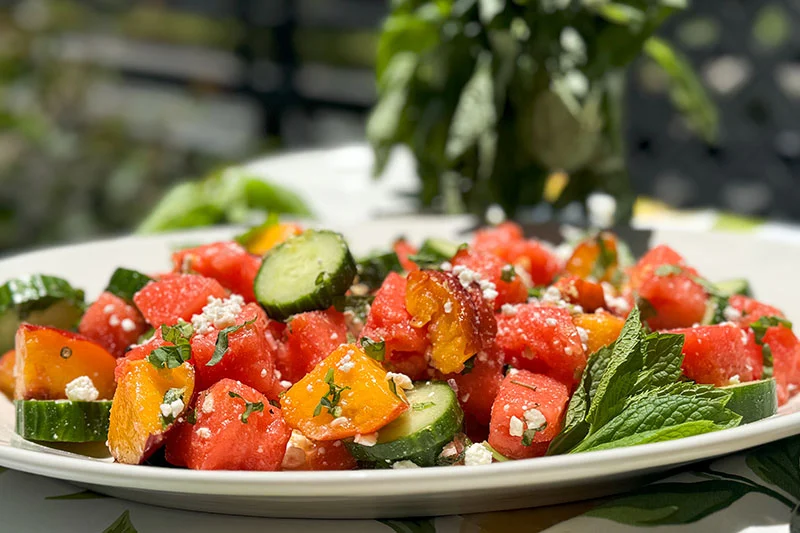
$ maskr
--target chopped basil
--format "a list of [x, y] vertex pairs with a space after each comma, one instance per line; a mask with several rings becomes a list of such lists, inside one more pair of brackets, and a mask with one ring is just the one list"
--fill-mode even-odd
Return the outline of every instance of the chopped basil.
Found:
[[516, 276], [516, 271], [513, 265], [510, 264], [503, 267], [501, 271], [501, 280], [508, 283], [512, 282]]
[[229, 335], [236, 332], [245, 327], [254, 323], [256, 319], [253, 319], [242, 324], [233, 326], [226, 327], [218, 333], [214, 351], [211, 359], [206, 364], [206, 366], [213, 366], [219, 363], [227, 352], [229, 343]]
[[472, 372], [475, 362], [477, 355], [477, 354], [471, 357], [464, 362], [464, 369], [459, 373], [462, 375], [466, 375]]
[[535, 435], [540, 432], [545, 430], [547, 426], [546, 421], [542, 425], [536, 428], [530, 428], [524, 431], [521, 442], [523, 446], [530, 446], [533, 442]]
[[763, 339], [769, 328], [773, 327], [782, 326], [791, 329], [793, 324], [786, 319], [776, 316], [762, 316], [757, 321], [753, 322], [750, 326], [754, 333], [755, 342], [760, 345], [762, 349], [763, 367], [763, 378], [766, 379], [773, 377], [774, 358], [770, 345], [764, 343]]
[[[177, 401], [183, 401], [185, 390], [184, 388], [170, 388], [165, 393], [162, 401], [162, 405], [172, 406], [170, 405]], [[162, 410], [160, 414], [162, 429], [166, 429], [169, 425], [173, 423], [175, 419], [175, 415], [171, 412], [165, 415]]]
[[166, 368], [175, 368], [191, 358], [191, 348], [190, 339], [193, 332], [192, 324], [181, 321], [173, 326], [161, 325], [162, 338], [166, 341], [174, 343], [174, 346], [162, 346], [153, 350], [147, 357], [148, 362], [157, 368], [161, 369]]
[[367, 355], [372, 358], [378, 361], [384, 361], [385, 357], [385, 350], [386, 344], [384, 340], [374, 341], [368, 337], [361, 337], [361, 345]]
[[335, 418], [341, 416], [342, 410], [339, 404], [342, 392], [351, 388], [347, 386], [341, 387], [334, 382], [334, 372], [333, 368], [329, 368], [326, 374], [324, 381], [329, 386], [329, 390], [320, 400], [313, 413], [314, 418], [320, 414], [323, 408], [327, 409], [328, 413]]
[[243, 400], [245, 403], [245, 409], [241, 416], [241, 422], [246, 424], [251, 414], [255, 412], [261, 412], [264, 410], [264, 406], [263, 402], [249, 402], [240, 395], [233, 391], [229, 391], [229, 396], [233, 398], [237, 398]]

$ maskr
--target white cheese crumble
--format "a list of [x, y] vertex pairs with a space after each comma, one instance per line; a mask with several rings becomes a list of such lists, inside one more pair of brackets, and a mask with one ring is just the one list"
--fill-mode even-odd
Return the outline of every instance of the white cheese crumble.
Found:
[[589, 335], [587, 330], [579, 326], [576, 328], [581, 344], [585, 346], [588, 342], [589, 338]]
[[724, 308], [722, 313], [725, 320], [733, 322], [738, 320], [742, 318], [741, 312], [737, 309], [729, 305]]
[[524, 412], [523, 418], [524, 418], [528, 429], [540, 430], [546, 425], [547, 421], [544, 415], [537, 408], [532, 408]]
[[292, 383], [288, 381], [283, 380], [279, 382], [279, 384], [280, 386], [285, 389], [288, 389], [292, 387]]
[[506, 316], [514, 316], [516, 315], [518, 311], [518, 307], [517, 305], [509, 304], [503, 304], [501, 307], [501, 313]]
[[80, 376], [67, 383], [65, 389], [65, 393], [68, 399], [72, 401], [94, 401], [98, 399], [99, 393], [92, 381], [88, 376]]
[[558, 322], [557, 321], [555, 318], [549, 317], [545, 320], [546, 325], [552, 327], [556, 326]]
[[729, 379], [729, 385], [741, 384], [740, 376], [737, 374], [732, 376]]
[[449, 300], [444, 304], [443, 308], [445, 313], [448, 314], [452, 312], [453, 306], [452, 302]]
[[473, 466], [491, 464], [493, 460], [492, 453], [481, 443], [474, 443], [467, 448], [465, 452], [464, 463], [465, 466]]
[[267, 375], [267, 371], [266, 369], [262, 369], [260, 373], [260, 377], [263, 378], [265, 378]]
[[405, 390], [410, 390], [414, 387], [411, 379], [406, 375], [401, 373], [387, 372], [386, 377], [386, 381], [393, 381], [398, 388]]
[[630, 303], [623, 297], [619, 296], [615, 296], [615, 291], [612, 285], [605, 282], [602, 283], [604, 297], [605, 307], [614, 313], [620, 315], [626, 315], [630, 310]]
[[121, 322], [118, 316], [116, 315], [111, 315], [108, 321], [109, 325], [113, 327], [119, 326]]
[[287, 442], [285, 454], [282, 463], [282, 467], [286, 469], [291, 469], [298, 468], [304, 465], [306, 461], [306, 456], [307, 452], [313, 449], [313, 443], [297, 430], [293, 430], [289, 441]]
[[354, 438], [354, 442], [361, 445], [368, 447], [374, 446], [377, 443], [378, 435], [377, 431], [369, 434], [356, 434]]
[[196, 429], [196, 434], [200, 437], [206, 439], [207, 439], [211, 437], [211, 432], [209, 428], [205, 427], [201, 427]]
[[103, 309], [104, 314], [112, 314], [115, 308], [113, 304], [107, 304]]
[[132, 332], [136, 330], [136, 325], [134, 321], [129, 318], [126, 318], [121, 321], [121, 327], [123, 331], [128, 332]]
[[209, 413], [213, 412], [214, 408], [214, 398], [211, 394], [207, 394], [202, 404], [201, 409], [203, 413]]
[[343, 415], [332, 420], [330, 424], [331, 427], [339, 427], [345, 425], [349, 423], [349, 420], [345, 417]]
[[339, 371], [347, 373], [355, 367], [355, 363], [351, 357], [351, 352], [349, 352], [338, 362], [337, 367]]
[[452, 268], [453, 275], [456, 275], [461, 285], [466, 289], [473, 283], [477, 283], [482, 293], [483, 298], [488, 301], [494, 301], [498, 295], [495, 284], [487, 280], [483, 280], [480, 274], [462, 265], [458, 265]]
[[162, 403], [160, 406], [160, 411], [163, 417], [169, 417], [176, 418], [183, 411], [184, 407], [184, 402], [180, 398], [168, 403]]
[[440, 269], [447, 272], [452, 271], [453, 267], [451, 263], [446, 261], [440, 265]]
[[458, 449], [455, 442], [451, 441], [445, 445], [439, 457], [442, 458], [446, 458], [454, 456], [458, 454]]
[[392, 466], [393, 469], [406, 469], [421, 468], [417, 464], [409, 460], [402, 460], [393, 463]]
[[236, 325], [236, 318], [241, 312], [244, 305], [244, 299], [241, 295], [232, 294], [229, 298], [223, 299], [209, 296], [207, 305], [203, 307], [201, 314], [194, 315], [191, 320], [193, 326], [196, 333], [201, 334], [205, 334], [215, 328], [219, 330]]
[[524, 426], [522, 420], [515, 416], [512, 416], [509, 423], [509, 428], [508, 432], [510, 436], [519, 437], [523, 436], [524, 430]]
[[550, 285], [542, 294], [541, 297], [541, 301], [547, 303], [558, 304], [562, 304], [563, 302], [559, 289]]

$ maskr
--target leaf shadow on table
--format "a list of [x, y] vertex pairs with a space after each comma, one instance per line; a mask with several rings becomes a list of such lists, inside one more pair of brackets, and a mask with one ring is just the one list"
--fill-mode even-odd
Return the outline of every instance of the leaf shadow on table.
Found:
[[670, 482], [656, 483], [624, 496], [612, 499], [586, 512], [583, 516], [601, 518], [632, 526], [643, 527], [667, 525], [677, 525], [693, 523], [729, 507], [748, 494], [760, 494], [775, 500], [786, 507], [792, 533], [800, 533], [800, 517], [797, 512], [800, 499], [800, 437], [794, 437], [756, 448], [745, 453], [745, 463], [749, 469], [762, 483], [747, 476], [715, 469], [716, 463], [708, 462], [693, 466], [691, 474], [704, 480], [693, 482]]

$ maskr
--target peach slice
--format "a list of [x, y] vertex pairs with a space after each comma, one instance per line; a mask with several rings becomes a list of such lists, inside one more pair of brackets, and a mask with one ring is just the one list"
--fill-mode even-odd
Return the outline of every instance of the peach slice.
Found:
[[586, 346], [586, 354], [592, 354], [602, 347], [613, 343], [618, 337], [621, 331], [625, 321], [624, 319], [608, 313], [602, 312], [601, 313], [585, 314], [580, 314], [573, 317], [573, 322], [575, 326], [581, 328], [586, 331], [587, 335]]
[[66, 399], [65, 388], [68, 383], [81, 376], [89, 376], [99, 393], [99, 399], [109, 399], [113, 396], [115, 387], [114, 374], [116, 359], [103, 347], [90, 339], [74, 333], [50, 327], [22, 324], [17, 331], [15, 340], [16, 350], [14, 399]]
[[426, 270], [409, 273], [406, 297], [406, 308], [412, 316], [412, 326], [417, 328], [428, 327], [428, 337], [431, 342], [431, 365], [444, 374], [459, 372], [464, 369], [464, 362], [488, 346], [496, 332], [497, 324], [490, 307], [483, 305], [483, 297], [477, 283], [466, 283], [466, 288], [459, 279], [450, 273]]
[[10, 399], [13, 399], [15, 384], [14, 369], [16, 358], [16, 352], [12, 349], [0, 356], [0, 392]]
[[245, 248], [249, 253], [257, 255], [263, 255], [277, 245], [291, 237], [299, 234], [303, 232], [303, 228], [299, 225], [294, 223], [278, 223], [257, 229], [247, 236], [246, 240], [243, 244]]
[[282, 411], [287, 424], [313, 440], [322, 441], [336, 440], [375, 432], [409, 409], [403, 388], [393, 381], [378, 361], [371, 358], [356, 344], [347, 344], [339, 347], [285, 393], [281, 400]]
[[146, 359], [123, 361], [124, 365], [113, 401], [110, 417], [108, 437], [108, 446], [113, 457], [120, 463], [133, 464], [140, 464], [162, 445], [167, 432], [186, 411], [191, 402], [195, 382], [194, 369], [188, 362], [174, 368], [157, 368]]
[[565, 268], [566, 272], [581, 278], [595, 277], [598, 282], [604, 281], [612, 282], [619, 271], [617, 240], [613, 233], [603, 232], [597, 236], [583, 241], [577, 245], [567, 262]]

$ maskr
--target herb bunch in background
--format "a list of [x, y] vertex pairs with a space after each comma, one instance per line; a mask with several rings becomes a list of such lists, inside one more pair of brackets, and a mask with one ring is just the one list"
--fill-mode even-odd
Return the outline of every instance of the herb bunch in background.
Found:
[[421, 182], [421, 205], [437, 211], [482, 213], [491, 203], [498, 203], [512, 216], [522, 207], [540, 205], [545, 199], [545, 183], [551, 172], [564, 171], [570, 178], [551, 204], [556, 208], [584, 201], [591, 192], [603, 191], [617, 199], [617, 220], [626, 220], [632, 212], [633, 198], [626, 169], [623, 136], [622, 99], [626, 67], [644, 52], [669, 75], [672, 102], [682, 111], [690, 127], [707, 141], [715, 139], [717, 114], [690, 66], [667, 43], [652, 34], [675, 11], [686, 7], [685, 0], [394, 0], [380, 40], [376, 64], [379, 98], [367, 124], [367, 135], [375, 151], [377, 175], [383, 170], [393, 145], [405, 145], [413, 152]]

